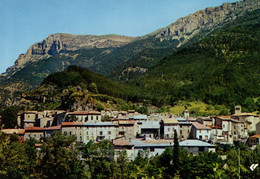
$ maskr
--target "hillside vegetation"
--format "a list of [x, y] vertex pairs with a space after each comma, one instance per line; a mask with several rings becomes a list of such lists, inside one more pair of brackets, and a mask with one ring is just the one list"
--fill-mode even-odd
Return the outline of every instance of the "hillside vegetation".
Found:
[[163, 59], [147, 73], [142, 76], [131, 81], [132, 86], [138, 86], [143, 89], [146, 93], [150, 95], [155, 105], [173, 104], [179, 100], [200, 100], [210, 104], [223, 104], [232, 107], [236, 104], [244, 105], [249, 112], [257, 109], [257, 99], [260, 95], [260, 39], [260, 11], [258, 10], [238, 19], [232, 23], [227, 25], [220, 30], [217, 30], [195, 44], [181, 50], [174, 54]]

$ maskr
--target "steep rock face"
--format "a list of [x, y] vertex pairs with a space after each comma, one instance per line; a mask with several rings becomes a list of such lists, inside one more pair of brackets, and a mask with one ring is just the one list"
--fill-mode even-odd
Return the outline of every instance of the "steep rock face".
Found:
[[67, 51], [71, 51], [80, 49], [85, 48], [85, 49], [92, 48], [102, 48], [115, 47], [119, 47], [133, 41], [135, 38], [130, 37], [115, 35], [94, 36], [90, 35], [75, 35], [59, 33], [60, 34], [54, 34], [50, 35], [45, 39], [41, 42], [35, 44], [30, 47], [25, 54], [21, 54], [18, 58], [13, 66], [7, 69], [6, 73], [1, 76], [10, 76], [20, 69], [24, 67], [27, 63], [35, 61], [61, 53]]
[[260, 0], [246, 0], [233, 3], [226, 3], [220, 6], [211, 8], [207, 8], [203, 10], [198, 11], [183, 18], [178, 19], [177, 21], [172, 24], [153, 33], [149, 34], [149, 36], [153, 36], [160, 39], [160, 41], [169, 40], [173, 40], [175, 39], [179, 41], [178, 47], [184, 44], [190, 39], [202, 30], [210, 30], [215, 27], [221, 23], [227, 22], [231, 20], [235, 20], [238, 17], [246, 13], [260, 8]]
[[123, 80], [121, 79], [128, 80], [130, 78], [131, 78], [142, 75], [143, 74], [147, 72], [149, 70], [146, 68], [138, 67], [138, 66], [136, 67], [129, 67], [123, 70], [119, 78], [119, 79]]

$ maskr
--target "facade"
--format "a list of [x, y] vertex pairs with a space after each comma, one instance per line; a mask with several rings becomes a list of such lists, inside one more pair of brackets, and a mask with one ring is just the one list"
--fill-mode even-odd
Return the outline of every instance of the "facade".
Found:
[[140, 133], [140, 125], [138, 125], [138, 122], [133, 120], [119, 120], [118, 123], [118, 131], [119, 137], [123, 139], [128, 140], [136, 138], [137, 135], [140, 135], [141, 131]]
[[160, 126], [159, 121], [143, 121], [141, 127], [141, 136], [144, 136], [145, 138], [149, 137], [147, 138], [159, 138], [160, 130]]
[[35, 127], [29, 127], [25, 129], [24, 140], [30, 140], [30, 138], [37, 139], [35, 140], [39, 140], [43, 137], [45, 137], [45, 128]]
[[179, 127], [179, 139], [180, 141], [187, 140], [189, 138], [191, 130], [192, 124], [192, 123], [183, 118], [177, 118]]
[[194, 155], [198, 155], [201, 152], [206, 152], [204, 151], [211, 152], [216, 152], [216, 146], [199, 140], [186, 140], [179, 143], [179, 145], [185, 149], [187, 149], [190, 153]]
[[190, 136], [192, 139], [196, 139], [203, 140], [207, 141], [210, 140], [211, 130], [211, 128], [205, 126], [197, 122], [192, 122], [192, 126]]
[[176, 130], [178, 137], [179, 135], [179, 130], [178, 123], [177, 119], [173, 118], [169, 118], [171, 119], [165, 119], [162, 124], [165, 126], [163, 126], [164, 128], [164, 139], [173, 139], [174, 137], [174, 131]]
[[129, 160], [134, 160], [135, 156], [134, 155], [134, 150], [133, 146], [134, 146], [133, 144], [126, 140], [114, 140], [112, 141], [114, 148], [114, 155], [113, 159], [116, 161], [119, 156], [121, 151], [125, 150]]
[[97, 111], [93, 111], [89, 112], [85, 111], [77, 111], [75, 112], [71, 112], [67, 114], [66, 118], [74, 118], [77, 120], [75, 121], [81, 122], [96, 121], [101, 121], [101, 113]]
[[78, 142], [82, 142], [86, 144], [91, 140], [93, 141], [110, 140], [115, 139], [117, 136], [117, 127], [111, 122], [94, 122], [90, 121], [92, 122], [63, 122], [61, 126], [62, 133], [65, 133], [69, 135], [75, 135]]

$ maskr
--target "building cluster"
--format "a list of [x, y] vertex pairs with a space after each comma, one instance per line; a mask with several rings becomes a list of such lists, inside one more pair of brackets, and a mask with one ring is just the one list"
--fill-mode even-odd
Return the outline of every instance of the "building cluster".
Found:
[[[193, 118], [189, 117], [189, 113], [186, 109], [183, 117], [179, 117], [169, 114], [162, 113], [147, 115], [140, 114], [133, 110], [126, 111], [108, 110], [99, 112], [97, 111], [81, 111], [69, 112], [60, 110], [42, 111], [44, 112], [32, 111], [24, 112], [18, 116], [18, 125], [17, 129], [3, 129], [2, 132], [9, 134], [15, 133], [19, 136], [21, 141], [25, 141], [31, 138], [39, 140], [43, 137], [49, 137], [53, 132], [58, 131], [68, 135], [74, 135], [77, 141], [87, 144], [91, 140], [97, 142], [104, 140], [109, 140], [113, 143], [116, 153], [122, 150], [126, 150], [129, 158], [132, 159], [136, 157], [140, 151], [149, 151], [149, 156], [160, 155], [166, 147], [173, 147], [174, 132], [176, 131], [181, 147], [188, 149], [190, 153], [197, 154], [203, 151], [215, 151], [215, 144], [232, 144], [236, 141], [247, 142], [249, 137], [249, 133], [253, 131], [259, 132], [260, 123], [259, 122], [259, 116], [251, 113], [241, 113], [241, 106], [237, 106], [235, 114], [228, 116], [217, 116]], [[260, 141], [256, 134], [254, 137], [259, 140], [253, 140], [252, 145]]]

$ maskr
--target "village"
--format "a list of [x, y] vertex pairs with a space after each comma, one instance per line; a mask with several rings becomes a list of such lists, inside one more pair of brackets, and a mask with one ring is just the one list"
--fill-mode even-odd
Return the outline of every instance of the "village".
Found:
[[200, 117], [194, 118], [189, 116], [189, 112], [186, 108], [182, 117], [166, 113], [153, 113], [149, 115], [140, 114], [134, 110], [122, 111], [114, 110], [92, 111], [79, 111], [69, 112], [61, 110], [29, 111], [20, 113], [17, 120], [18, 124], [17, 128], [13, 129], [2, 129], [1, 131], [7, 135], [18, 134], [20, 142], [24, 142], [32, 138], [39, 141], [45, 137], [49, 137], [54, 133], [58, 131], [67, 135], [75, 135], [77, 142], [86, 144], [90, 141], [97, 142], [108, 140], [112, 142], [115, 151], [114, 160], [118, 157], [120, 151], [127, 150], [127, 155], [130, 160], [134, 160], [140, 151], [149, 151], [149, 156], [161, 155], [164, 151], [166, 147], [173, 147], [174, 134], [176, 130], [180, 146], [188, 150], [190, 154], [197, 155], [203, 151], [216, 152], [216, 145], [228, 144], [232, 145], [237, 141], [241, 142], [252, 148], [259, 144], [260, 138], [260, 124], [259, 115], [251, 113], [243, 113], [240, 106], [235, 106], [235, 114], [226, 116], [220, 116]]

